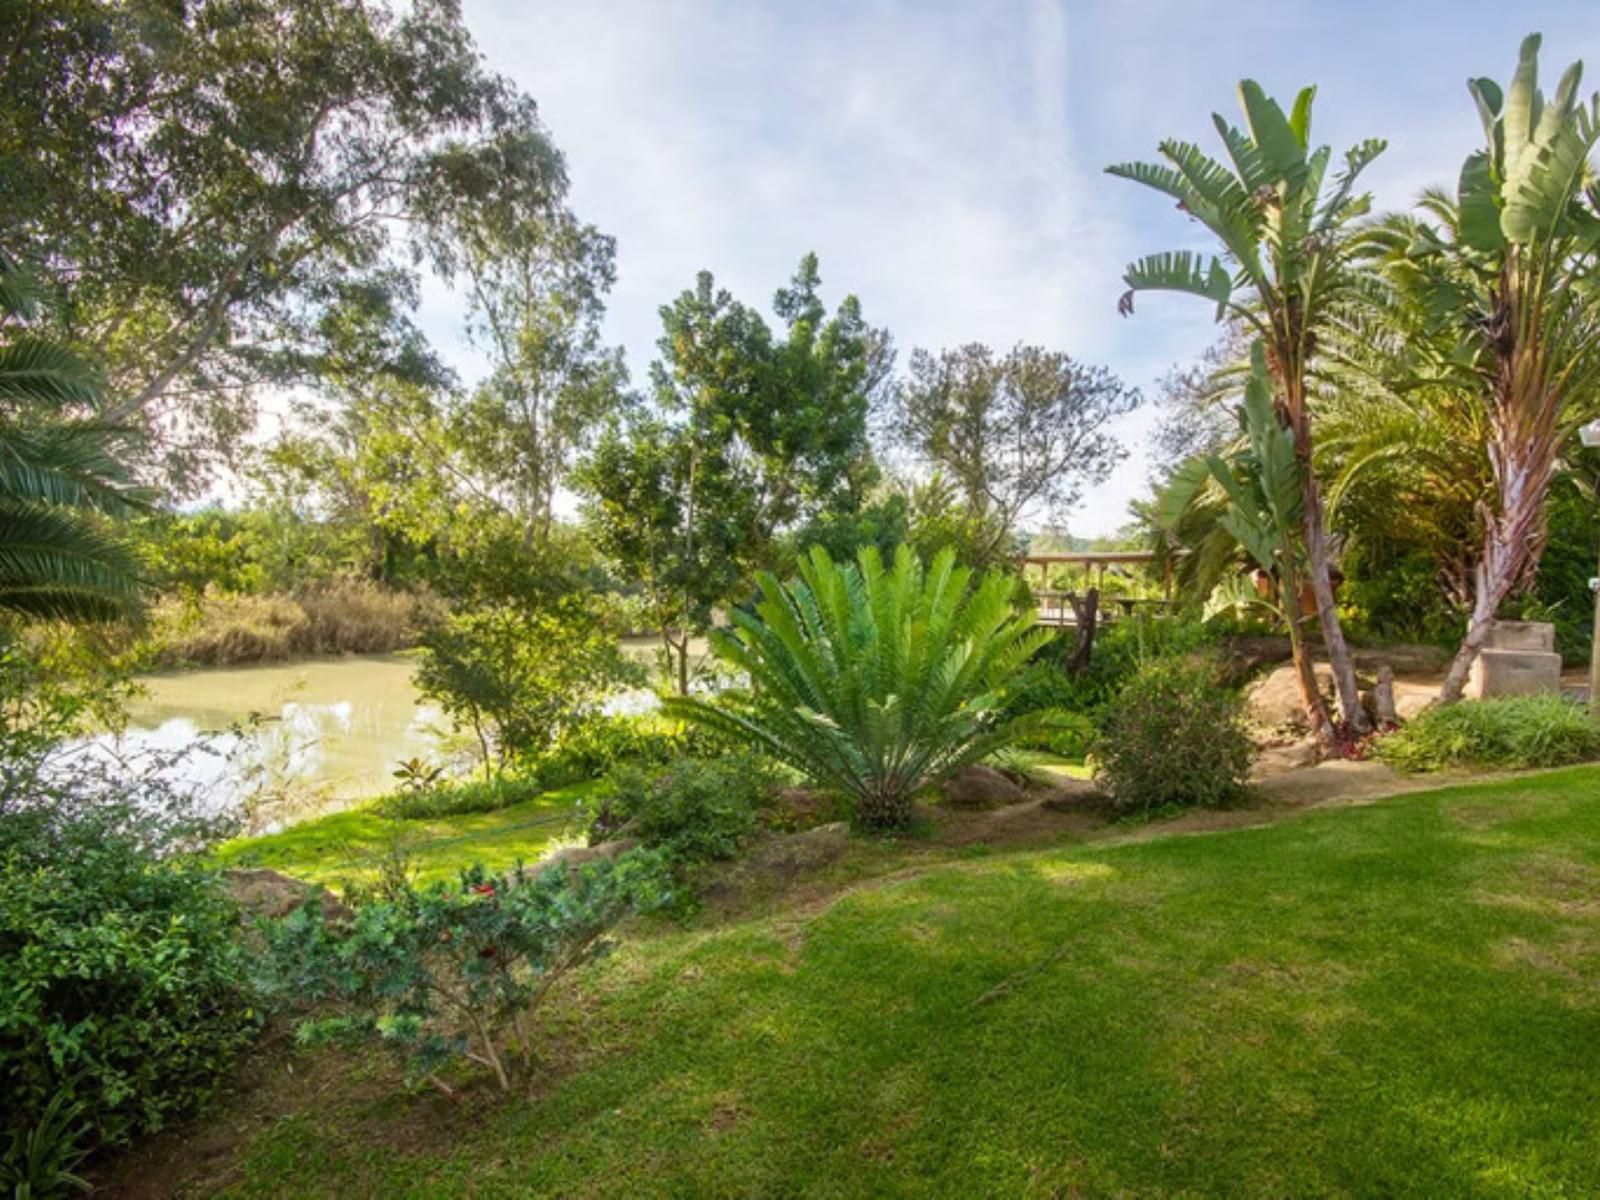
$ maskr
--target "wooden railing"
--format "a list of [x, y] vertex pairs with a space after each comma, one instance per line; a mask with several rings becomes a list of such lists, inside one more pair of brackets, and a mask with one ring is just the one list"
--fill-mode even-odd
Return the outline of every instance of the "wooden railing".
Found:
[[[1038, 568], [1040, 586], [1032, 586], [1041, 624], [1073, 626], [1076, 619], [1069, 597], [1081, 590], [1052, 588], [1048, 586], [1053, 571], [1064, 567], [1069, 575], [1076, 569], [1082, 571], [1082, 593], [1093, 587], [1103, 592], [1107, 567], [1152, 564], [1159, 557], [1151, 551], [1105, 551], [1101, 552], [1050, 553], [1023, 555], [1018, 561], [1025, 579], [1033, 583], [1029, 568]], [[1170, 556], [1164, 569], [1164, 596], [1160, 598], [1142, 598], [1101, 595], [1100, 610], [1102, 617], [1131, 616], [1142, 608], [1165, 611], [1173, 605], [1173, 579]]]

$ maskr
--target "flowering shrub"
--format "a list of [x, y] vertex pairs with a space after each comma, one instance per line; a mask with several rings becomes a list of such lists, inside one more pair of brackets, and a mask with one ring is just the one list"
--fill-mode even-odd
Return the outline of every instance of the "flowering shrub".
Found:
[[656, 908], [669, 901], [663, 859], [656, 853], [637, 851], [610, 862], [595, 862], [574, 870], [554, 866], [536, 874], [521, 867], [506, 877], [493, 876], [477, 865], [462, 873], [457, 886], [399, 887], [391, 897], [360, 905], [348, 929], [329, 928], [315, 903], [263, 928], [267, 943], [260, 983], [267, 994], [289, 1003], [319, 1006], [298, 1028], [298, 1039], [307, 1044], [347, 1043], [372, 1038], [395, 1051], [405, 1062], [408, 1078], [425, 1080], [453, 1094], [437, 1071], [459, 1057], [489, 1068], [502, 1090], [510, 1089], [514, 1074], [531, 1066], [533, 1050], [524, 1019], [561, 979], [610, 950], [606, 934], [626, 915]]

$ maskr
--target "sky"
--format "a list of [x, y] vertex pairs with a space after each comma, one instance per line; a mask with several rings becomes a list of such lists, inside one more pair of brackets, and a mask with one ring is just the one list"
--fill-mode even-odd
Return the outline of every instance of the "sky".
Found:
[[[1390, 146], [1365, 177], [1380, 208], [1406, 207], [1424, 185], [1450, 182], [1483, 135], [1464, 83], [1477, 74], [1508, 80], [1522, 35], [1543, 31], [1545, 86], [1575, 57], [1597, 63], [1585, 91], [1600, 85], [1600, 0], [1498, 1], [1001, 0], [961, 4], [906, 0], [809, 0], [805, 3], [698, 0], [464, 0], [465, 17], [489, 63], [531, 93], [568, 166], [573, 209], [617, 240], [618, 280], [610, 299], [606, 335], [626, 349], [635, 380], [644, 380], [659, 329], [658, 309], [708, 268], [737, 297], [770, 313], [770, 297], [808, 250], [819, 254], [825, 301], [857, 294], [869, 322], [890, 328], [902, 355], [980, 340], [1000, 348], [1029, 341], [1108, 367], [1150, 397], [1162, 373], [1197, 356], [1215, 334], [1209, 305], [1183, 296], [1145, 295], [1128, 319], [1115, 311], [1125, 264], [1148, 251], [1209, 248], [1203, 232], [1158, 195], [1102, 172], [1109, 163], [1153, 158], [1157, 142], [1171, 135], [1219, 151], [1209, 115], [1217, 110], [1239, 124], [1235, 84], [1253, 77], [1287, 107], [1301, 85], [1318, 85], [1312, 137], [1341, 151], [1366, 136], [1386, 137]], [[1070, 516], [1070, 532], [1090, 536], [1115, 531], [1147, 483], [1150, 407], [1118, 427], [1130, 458]], [[423, 326], [470, 377], [472, 354], [459, 338], [460, 303], [433, 287], [420, 314]]]

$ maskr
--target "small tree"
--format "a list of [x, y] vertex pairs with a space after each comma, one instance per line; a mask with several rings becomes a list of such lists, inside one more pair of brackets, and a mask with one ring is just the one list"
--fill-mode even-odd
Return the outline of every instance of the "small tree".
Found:
[[766, 572], [758, 577], [762, 598], [753, 611], [736, 611], [733, 634], [713, 633], [715, 651], [757, 685], [753, 697], [719, 704], [687, 698], [669, 701], [668, 712], [741, 739], [854, 800], [862, 824], [887, 830], [906, 826], [916, 792], [1050, 724], [1054, 714], [1042, 711], [1006, 721], [1002, 715], [1007, 686], [1052, 634], [1036, 626], [1032, 611], [1020, 614], [1012, 607], [1016, 580], [999, 572], [977, 576], [956, 564], [954, 551], [942, 551], [927, 568], [904, 546], [886, 571], [875, 548], [863, 549], [856, 565], [838, 565], [818, 546], [788, 585]]
[[639, 669], [622, 654], [615, 626], [596, 611], [596, 598], [580, 592], [539, 607], [502, 604], [454, 613], [424, 633], [416, 680], [422, 694], [437, 701], [459, 728], [470, 730], [477, 740], [487, 777], [496, 778], [510, 757], [546, 748], [566, 729], [593, 715], [608, 692], [639, 678]]

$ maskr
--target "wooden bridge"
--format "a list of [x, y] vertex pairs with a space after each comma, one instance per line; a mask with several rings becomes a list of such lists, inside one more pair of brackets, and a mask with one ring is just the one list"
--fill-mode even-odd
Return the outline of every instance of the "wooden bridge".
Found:
[[[1078, 589], [1051, 589], [1048, 584], [1052, 574], [1064, 568], [1069, 575], [1081, 571], [1083, 593], [1093, 586], [1103, 593], [1107, 567], [1147, 565], [1156, 561], [1158, 556], [1153, 551], [1104, 551], [1031, 554], [1022, 556], [1018, 559], [1024, 578], [1032, 582], [1029, 569], [1038, 568], [1038, 581], [1045, 586], [1031, 588], [1037, 604], [1039, 622], [1046, 625], [1075, 626], [1076, 615], [1069, 599]], [[1164, 571], [1164, 598], [1101, 597], [1099, 620], [1131, 616], [1139, 610], [1164, 612], [1171, 609], [1173, 602], [1173, 578], [1170, 557]]]

